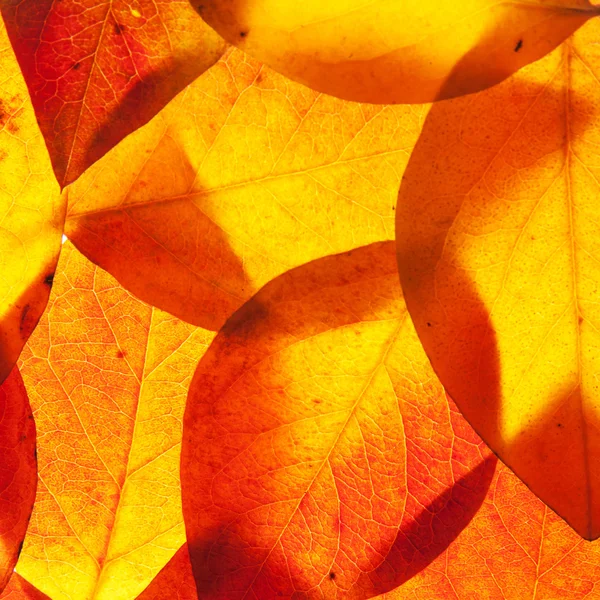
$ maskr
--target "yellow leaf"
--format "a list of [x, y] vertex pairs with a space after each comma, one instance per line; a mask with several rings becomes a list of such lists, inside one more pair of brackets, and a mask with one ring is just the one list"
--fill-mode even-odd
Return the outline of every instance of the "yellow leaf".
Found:
[[595, 41], [600, 33], [600, 21], [594, 19], [548, 57], [529, 67], [501, 85], [476, 96], [440, 104], [432, 110], [406, 172], [398, 202], [397, 239], [401, 277], [409, 308], [422, 342], [443, 384], [478, 433], [537, 495], [589, 540], [600, 535], [600, 336], [599, 289], [600, 283], [599, 188], [600, 102], [600, 48]]
[[179, 463], [182, 415], [191, 372], [214, 335], [184, 323], [133, 298], [107, 274], [87, 261], [68, 242], [63, 249], [48, 310], [21, 356], [21, 370], [33, 407], [38, 433], [39, 488], [35, 506], [17, 571], [54, 600], [128, 600], [137, 596], [185, 540], [180, 504]]
[[326, 97], [290, 81], [235, 51], [231, 52], [179, 96], [149, 124], [125, 140], [67, 190], [69, 198], [67, 234], [87, 257], [113, 274], [128, 289], [146, 301], [189, 322], [217, 330], [226, 318], [264, 284], [295, 265], [371, 242], [393, 238], [393, 217], [399, 180], [426, 113], [427, 107], [385, 107], [353, 104]]
[[2, 94], [0, 103], [0, 383], [7, 377], [46, 305], [59, 253], [66, 206], [54, 177], [44, 142], [39, 132], [27, 91], [3, 24], [0, 20], [0, 87]]
[[426, 102], [475, 92], [498, 83], [523, 66], [544, 56], [600, 10], [587, 0], [519, 0], [512, 2], [496, 0], [330, 0], [192, 0], [193, 4], [205, 20], [228, 41], [282, 73], [317, 90], [346, 99], [373, 103]]

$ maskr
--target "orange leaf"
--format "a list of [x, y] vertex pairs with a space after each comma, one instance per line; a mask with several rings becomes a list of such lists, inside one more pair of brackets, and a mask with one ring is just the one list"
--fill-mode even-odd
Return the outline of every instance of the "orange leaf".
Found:
[[37, 469], [35, 455], [35, 427], [25, 388], [18, 370], [16, 366], [0, 388], [0, 572], [0, 592], [4, 589], [12, 574], [19, 555], [33, 506], [37, 480]]
[[600, 461], [598, 359], [600, 321], [597, 296], [600, 275], [598, 154], [600, 114], [600, 52], [595, 40], [600, 33], [600, 22], [595, 19], [549, 56], [497, 87], [472, 97], [438, 105], [431, 112], [421, 138], [413, 154], [399, 196], [397, 231], [400, 270], [409, 308], [421, 340], [443, 384], [479, 434], [543, 501], [565, 518], [580, 535], [592, 540], [600, 534]]
[[488, 600], [566, 600], [597, 599], [600, 580], [600, 541], [587, 542], [575, 533], [564, 521], [533, 495], [509, 469], [499, 462], [486, 498], [478, 512], [452, 545], [425, 570], [396, 591], [380, 596], [377, 600], [470, 600], [481, 598]]
[[62, 187], [78, 178], [89, 166], [127, 135], [148, 121], [176, 94], [216, 61], [225, 49], [224, 42], [197, 17], [186, 0], [172, 0], [158, 3], [151, 0], [116, 0], [105, 2], [67, 0], [59, 3], [49, 0], [7, 0], [2, 3], [2, 14], [28, 86], [40, 125], [49, 149], [57, 179]]
[[523, 66], [544, 56], [600, 10], [587, 0], [518, 0], [510, 3], [493, 0], [402, 0], [367, 2], [360, 0], [252, 0], [192, 0], [193, 4], [205, 20], [228, 41], [282, 73], [317, 90], [346, 99], [373, 103], [426, 102], [475, 92], [498, 83]]
[[160, 572], [146, 589], [138, 596], [137, 600], [197, 600], [197, 593], [190, 562], [187, 544], [184, 544], [175, 554], [169, 562]]
[[182, 417], [187, 390], [193, 369], [214, 334], [195, 328], [142, 303], [118, 286], [114, 279], [87, 261], [68, 242], [63, 249], [48, 310], [21, 356], [21, 370], [35, 414], [38, 430], [39, 486], [35, 507], [17, 571], [54, 600], [116, 600], [136, 598], [185, 540], [180, 501], [179, 462]]
[[403, 303], [398, 282], [393, 243], [379, 243], [341, 255], [321, 259], [284, 274], [265, 286], [226, 323], [201, 361], [192, 381], [185, 415], [182, 454], [182, 493], [188, 545], [200, 597], [233, 600], [237, 598], [368, 598], [406, 582], [447, 547], [476, 512], [486, 492], [496, 462], [448, 401], [425, 357]]
[[0, 271], [2, 275], [0, 279], [0, 383], [7, 377], [16, 361], [22, 348], [35, 326], [47, 303], [58, 256], [66, 206], [53, 176], [49, 159], [38, 129], [23, 79], [3, 25], [0, 20], [0, 87], [3, 95], [0, 99]]
[[218, 329], [228, 316], [264, 284], [285, 271], [313, 259], [375, 241], [393, 239], [393, 216], [401, 175], [427, 110], [423, 107], [380, 107], [352, 104], [317, 94], [246, 58], [241, 51], [233, 51], [181, 94], [147, 126], [129, 137], [68, 190], [70, 206], [66, 233], [84, 254], [108, 271], [140, 298], [187, 321], [211, 329]]
[[0, 600], [50, 600], [50, 598], [35, 588], [17, 573], [14, 573], [8, 585], [0, 596]]

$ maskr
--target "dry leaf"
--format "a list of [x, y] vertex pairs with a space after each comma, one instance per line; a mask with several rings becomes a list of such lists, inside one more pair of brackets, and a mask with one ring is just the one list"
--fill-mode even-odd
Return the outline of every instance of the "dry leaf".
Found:
[[36, 503], [17, 571], [54, 600], [114, 600], [136, 598], [185, 540], [180, 504], [179, 463], [182, 413], [193, 369], [214, 335], [184, 323], [133, 298], [107, 274], [93, 266], [68, 243], [63, 247], [49, 308], [21, 356], [21, 372], [27, 386], [38, 430], [39, 484]]
[[11, 577], [21, 549], [34, 502], [37, 482], [37, 470], [35, 454], [35, 427], [26, 391], [19, 370], [15, 366], [12, 372], [0, 387], [0, 592], [3, 590]]
[[600, 22], [594, 19], [555, 52], [498, 87], [472, 97], [437, 105], [430, 115], [413, 154], [399, 196], [397, 230], [400, 270], [409, 308], [421, 340], [443, 384], [477, 432], [544, 502], [567, 520], [580, 535], [592, 540], [600, 534], [599, 347], [598, 286], [600, 282], [598, 226], [600, 215], [598, 174], [600, 106], [600, 48], [595, 42], [600, 32]]
[[46, 139], [57, 179], [62, 187], [78, 178], [88, 167], [122, 139], [152, 118], [168, 101], [216, 61], [225, 49], [225, 43], [197, 17], [186, 0], [155, 1], [151, 0], [117, 0], [105, 1], [3, 0], [1, 11], [29, 89], [40, 127]]
[[544, 56], [590, 18], [599, 14], [600, 9], [587, 0], [519, 0], [512, 2], [492, 0], [378, 0], [367, 2], [360, 0], [286, 0], [192, 0], [193, 4], [205, 20], [228, 41], [282, 73], [317, 90], [346, 99], [373, 103], [426, 102], [475, 92], [498, 83], [523, 66]]
[[390, 590], [412, 577], [448, 546], [479, 508], [494, 469], [495, 460], [448, 402], [425, 357], [403, 303], [397, 277], [394, 243], [381, 243], [313, 262], [277, 277], [230, 318], [200, 362], [191, 385], [185, 414], [181, 467], [183, 507], [189, 549], [200, 599], [365, 598]]
[[0, 274], [0, 383], [8, 376], [24, 345], [46, 306], [58, 257], [65, 216], [65, 200], [61, 197], [51, 169], [49, 158], [35, 120], [34, 113], [27, 95], [27, 90], [3, 25], [0, 20], [0, 87], [3, 95], [0, 99]]
[[313, 259], [375, 241], [393, 239], [393, 217], [400, 178], [426, 113], [426, 107], [384, 107], [353, 104], [324, 96], [293, 83], [234, 50], [164, 109], [151, 123], [125, 140], [69, 189], [69, 214], [66, 233], [87, 257], [107, 270], [138, 297], [187, 321], [211, 329], [218, 329], [229, 315], [265, 283], [285, 271]]

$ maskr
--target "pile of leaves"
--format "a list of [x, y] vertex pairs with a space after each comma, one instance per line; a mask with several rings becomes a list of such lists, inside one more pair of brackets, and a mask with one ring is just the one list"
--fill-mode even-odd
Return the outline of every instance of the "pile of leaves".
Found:
[[600, 489], [600, 19], [600, 6], [586, 0], [293, 0], [0, 0], [0, 599], [5, 600], [330, 600], [473, 600], [600, 600]]

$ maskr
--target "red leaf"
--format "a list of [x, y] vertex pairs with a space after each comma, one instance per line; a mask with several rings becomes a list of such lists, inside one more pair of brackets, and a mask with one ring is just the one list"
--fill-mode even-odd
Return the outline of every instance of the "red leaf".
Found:
[[76, 179], [91, 165], [127, 135], [148, 121], [174, 96], [217, 60], [224, 50], [224, 42], [204, 24], [185, 0], [172, 0], [158, 3], [151, 0], [98, 2], [92, 1], [10, 0], [2, 4], [2, 15], [29, 89], [40, 127], [48, 146], [57, 178], [62, 187]]
[[4, 589], [13, 572], [16, 563], [19, 556], [34, 502], [37, 482], [37, 470], [35, 454], [35, 426], [25, 387], [18, 369], [15, 367], [0, 388], [0, 591]]

